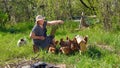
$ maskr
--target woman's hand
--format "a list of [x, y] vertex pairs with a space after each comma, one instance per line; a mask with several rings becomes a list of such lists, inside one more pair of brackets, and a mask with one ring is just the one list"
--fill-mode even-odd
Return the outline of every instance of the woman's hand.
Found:
[[63, 24], [65, 22], [61, 20], [57, 20], [58, 25], [59, 24]]
[[40, 41], [41, 40], [45, 40], [45, 37], [43, 36], [39, 36]]

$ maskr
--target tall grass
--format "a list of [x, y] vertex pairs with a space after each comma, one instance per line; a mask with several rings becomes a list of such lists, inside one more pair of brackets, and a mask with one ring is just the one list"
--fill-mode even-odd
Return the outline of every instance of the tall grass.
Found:
[[[37, 54], [38, 56], [37, 58], [41, 59], [41, 61], [42, 61], [55, 64], [62, 63], [67, 64], [67, 67], [70, 68], [115, 68], [120, 67], [119, 54], [115, 52], [110, 52], [106, 50], [95, 46], [96, 44], [94, 43], [101, 44], [105, 44], [109, 46], [111, 46], [119, 51], [120, 47], [120, 42], [119, 44], [120, 38], [120, 32], [115, 32], [117, 33], [111, 32], [105, 32], [99, 25], [91, 27], [88, 29], [81, 30], [77, 31], [74, 29], [78, 28], [78, 24], [80, 23], [69, 21], [65, 21], [65, 23], [63, 25], [59, 26], [58, 30], [57, 30], [55, 38], [56, 40], [60, 40], [60, 38], [66, 39], [66, 36], [69, 36], [71, 40], [75, 35], [79, 35], [78, 34], [83, 36], [88, 35], [89, 39], [88, 42], [89, 46], [92, 46], [92, 48], [89, 48], [85, 54], [80, 55], [80, 53], [71, 54], [71, 55], [58, 54], [54, 54], [46, 53], [46, 51], [42, 50], [39, 53], [35, 54], [33, 53], [32, 48], [32, 41], [29, 37], [29, 34], [34, 24], [35, 23], [21, 23], [14, 25], [16, 26], [11, 27], [7, 27], [8, 31], [1, 31], [0, 34], [0, 64], [4, 64], [6, 62], [10, 61], [14, 62], [16, 59], [17, 58], [25, 58], [23, 57], [30, 59], [28, 58], [35, 57]], [[17, 44], [18, 39], [23, 38], [21, 37], [26, 37], [28, 41], [26, 45], [21, 47], [18, 47]], [[51, 26], [50, 26], [46, 28], [48, 28], [48, 32], [47, 32], [49, 35], [51, 28]], [[14, 29], [14, 32], [11, 32], [11, 28]]]

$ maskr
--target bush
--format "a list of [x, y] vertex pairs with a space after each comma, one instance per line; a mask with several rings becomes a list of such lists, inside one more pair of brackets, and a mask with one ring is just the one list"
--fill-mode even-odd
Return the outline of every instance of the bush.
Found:
[[4, 13], [0, 11], [0, 27], [4, 27], [7, 21], [8, 17], [7, 13]]

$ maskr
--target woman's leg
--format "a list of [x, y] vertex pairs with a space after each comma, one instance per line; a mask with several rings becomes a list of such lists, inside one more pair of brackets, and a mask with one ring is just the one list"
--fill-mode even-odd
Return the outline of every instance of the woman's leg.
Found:
[[35, 45], [33, 45], [33, 49], [34, 53], [40, 52], [39, 51], [39, 47]]

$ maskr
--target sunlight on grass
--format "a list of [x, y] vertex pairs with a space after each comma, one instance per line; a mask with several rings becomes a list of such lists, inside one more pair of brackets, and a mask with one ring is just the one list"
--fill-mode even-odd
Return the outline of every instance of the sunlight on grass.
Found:
[[[21, 24], [16, 25], [15, 24], [14, 29], [18, 31], [14, 33], [6, 32], [0, 32], [0, 64], [2, 64], [8, 61], [11, 61], [15, 59], [16, 58], [22, 58], [24, 57], [29, 59], [35, 57], [37, 55], [38, 55], [37, 59], [38, 58], [45, 62], [57, 64], [60, 63], [67, 64], [68, 66], [68, 68], [70, 68], [69, 65], [73, 68], [75, 67], [78, 68], [113, 68], [111, 67], [115, 68], [120, 67], [119, 65], [120, 63], [119, 58], [120, 58], [117, 54], [117, 53], [112, 52], [112, 53], [103, 49], [98, 49], [100, 48], [93, 47], [93, 49], [88, 49], [88, 50], [85, 54], [79, 55], [81, 54], [77, 53], [70, 55], [65, 55], [60, 53], [56, 54], [45, 53], [47, 52], [42, 50], [39, 53], [35, 54], [33, 53], [32, 46], [32, 41], [29, 37], [29, 34], [33, 26], [33, 24], [27, 25], [29, 23], [23, 23]], [[71, 39], [72, 39], [76, 36], [74, 35], [79, 35], [83, 36], [88, 35], [88, 44], [91, 46], [95, 44], [95, 43], [100, 44], [106, 44], [110, 46], [115, 47], [119, 52], [120, 46], [120, 32], [118, 33], [106, 32], [98, 26], [94, 26], [87, 29], [75, 31], [76, 28], [78, 28], [78, 24], [80, 24], [75, 22], [66, 21], [65, 24], [61, 25], [56, 32], [55, 37], [56, 40], [60, 40], [61, 38], [66, 39], [66, 35], [67, 36]], [[17, 42], [20, 38], [24, 38], [22, 37], [26, 37], [28, 42], [27, 43], [25, 46], [19, 47], [17, 46]], [[49, 35], [51, 28], [51, 26], [46, 28], [48, 28], [48, 35]], [[102, 55], [99, 57], [98, 58], [98, 53]]]

